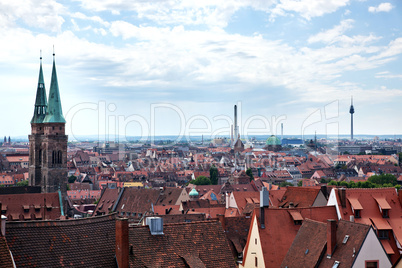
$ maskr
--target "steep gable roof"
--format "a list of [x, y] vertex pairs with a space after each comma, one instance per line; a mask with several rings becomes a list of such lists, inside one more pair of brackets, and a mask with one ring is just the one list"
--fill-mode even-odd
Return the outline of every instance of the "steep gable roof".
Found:
[[282, 202], [278, 205], [281, 207], [285, 207], [289, 206], [290, 202], [293, 202], [294, 206], [301, 207], [309, 207], [313, 205], [321, 189], [317, 188], [297, 187], [287, 187], [287, 189], [285, 193], [282, 198]]
[[[390, 240], [385, 239], [380, 241], [391, 256], [392, 261], [395, 262], [400, 254], [395, 239], [400, 243], [402, 242], [402, 208], [399, 197], [396, 192], [395, 188], [378, 188], [360, 189], [356, 188], [342, 189], [335, 189], [331, 193], [332, 197], [336, 197], [336, 204], [339, 211], [339, 217], [346, 220], [350, 220], [350, 216], [355, 216], [354, 210], [359, 210], [359, 217], [354, 217], [354, 222], [371, 225], [379, 230], [392, 230], [394, 236], [390, 235]], [[384, 218], [381, 209], [381, 204], [383, 209], [387, 210], [387, 217]], [[345, 191], [344, 200], [342, 200], [343, 191]]]
[[114, 259], [115, 253], [115, 214], [110, 215], [76, 220], [52, 221], [9, 222], [6, 225], [6, 237], [10, 249], [13, 255], [17, 267], [59, 267], [63, 266], [76, 267], [117, 267]]
[[129, 241], [132, 252], [130, 255], [130, 267], [222, 267], [236, 267], [221, 225], [218, 221], [205, 221], [200, 222], [173, 224], [165, 224], [163, 227], [163, 235], [151, 235], [150, 231], [148, 226], [136, 227], [129, 228]]
[[184, 189], [181, 188], [167, 187], [160, 193], [160, 195], [157, 202], [155, 203], [158, 205], [175, 205], [178, 201]]
[[113, 207], [116, 202], [119, 195], [119, 191], [118, 189], [114, 189], [106, 188], [99, 200], [97, 205], [94, 211], [93, 215], [103, 215], [108, 214], [111, 210], [112, 212]]
[[[294, 240], [281, 266], [290, 268], [295, 267], [332, 267], [335, 261], [339, 261], [343, 267], [352, 267], [352, 266], [367, 235], [370, 229], [369, 225], [360, 224], [342, 220], [338, 224], [336, 232], [336, 246], [331, 258], [322, 257], [326, 254], [327, 240], [327, 224], [307, 219], [306, 219]], [[345, 235], [349, 236], [344, 244]]]
[[[257, 219], [262, 250], [266, 267], [279, 267], [291, 245], [301, 225], [300, 224], [299, 217], [305, 219], [307, 218], [319, 221], [324, 222], [328, 219], [337, 219], [336, 211], [334, 206], [326, 206], [322, 207], [296, 208], [289, 209], [283, 208], [265, 208], [264, 216], [265, 228], [261, 229], [260, 209], [255, 209], [254, 214]], [[254, 241], [249, 241], [246, 243], [254, 243]]]
[[12, 257], [8, 246], [6, 241], [5, 237], [4, 237], [0, 235], [0, 268], [7, 268], [14, 267], [13, 264], [13, 257]]

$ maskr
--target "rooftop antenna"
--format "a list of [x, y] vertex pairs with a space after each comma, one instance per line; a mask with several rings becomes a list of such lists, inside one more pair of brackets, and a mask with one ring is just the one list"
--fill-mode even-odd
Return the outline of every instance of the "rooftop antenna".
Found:
[[42, 50], [40, 50], [40, 59], [42, 62]]
[[53, 46], [53, 58], [55, 56], [55, 52], [54, 45]]

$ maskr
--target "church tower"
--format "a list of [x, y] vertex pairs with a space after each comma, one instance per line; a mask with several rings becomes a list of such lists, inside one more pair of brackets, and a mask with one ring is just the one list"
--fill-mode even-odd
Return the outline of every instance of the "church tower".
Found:
[[43, 79], [42, 62], [41, 60], [34, 114], [31, 123], [31, 135], [29, 135], [30, 146], [29, 171], [29, 185], [34, 186], [41, 186], [41, 192], [46, 193], [56, 192], [60, 189], [62, 193], [66, 193], [67, 173], [67, 142], [68, 138], [65, 134], [65, 120], [63, 116], [57, 77], [55, 62], [55, 55], [53, 52], [53, 65], [49, 95], [49, 99], [47, 103], [46, 98], [46, 92]]
[[355, 111], [354, 109], [353, 102], [353, 97], [351, 97], [351, 102], [350, 111], [349, 111], [351, 115], [351, 140], [353, 140], [353, 115]]

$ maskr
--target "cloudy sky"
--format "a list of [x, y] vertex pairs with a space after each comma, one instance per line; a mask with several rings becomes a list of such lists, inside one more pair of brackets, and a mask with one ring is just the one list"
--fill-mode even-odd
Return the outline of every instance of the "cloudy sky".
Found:
[[133, 0], [77, 0], [73, 1], [51, 0], [0, 0], [0, 64], [1, 98], [0, 135], [22, 136], [29, 134], [38, 77], [40, 49], [42, 51], [46, 90], [49, 91], [53, 44], [55, 49], [60, 92], [70, 137], [93, 134], [107, 135], [111, 139], [117, 134], [125, 136], [142, 135], [229, 135], [233, 116], [233, 105], [238, 104], [240, 131], [243, 137], [258, 134], [280, 134], [280, 123], [284, 124], [284, 133], [289, 135], [350, 133], [350, 119], [349, 108], [352, 94], [355, 108], [355, 134], [402, 134], [402, 118], [400, 114], [402, 99], [402, 2], [395, 0], [218, 0], [191, 1], [157, 0], [153, 1]]

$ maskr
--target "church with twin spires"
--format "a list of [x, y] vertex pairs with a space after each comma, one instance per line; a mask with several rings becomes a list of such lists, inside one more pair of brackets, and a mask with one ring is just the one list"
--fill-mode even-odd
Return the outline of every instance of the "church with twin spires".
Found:
[[63, 195], [66, 193], [67, 173], [67, 145], [68, 137], [65, 133], [65, 127], [66, 121], [63, 116], [58, 83], [55, 62], [55, 55], [53, 52], [53, 63], [49, 95], [49, 99], [47, 100], [42, 67], [42, 57], [40, 57], [40, 66], [34, 111], [34, 114], [31, 121], [31, 135], [29, 135], [29, 186], [41, 186], [41, 193], [51, 193], [60, 190]]

